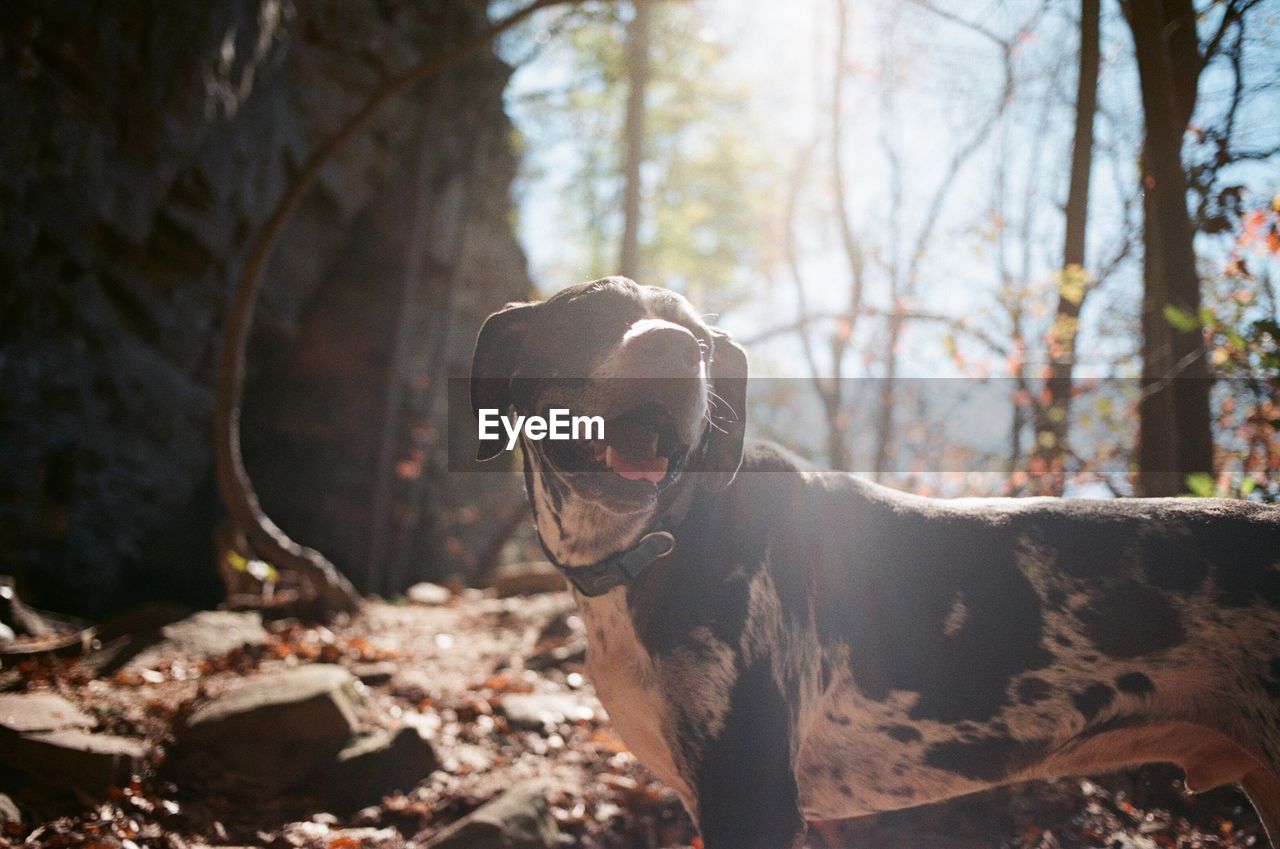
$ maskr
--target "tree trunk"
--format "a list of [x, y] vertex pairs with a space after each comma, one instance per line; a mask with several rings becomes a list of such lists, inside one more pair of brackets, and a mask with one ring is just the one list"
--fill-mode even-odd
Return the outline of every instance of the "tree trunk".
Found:
[[1196, 35], [1196, 14], [1191, 0], [1131, 0], [1124, 6], [1134, 40], [1146, 129], [1141, 169], [1144, 192], [1144, 293], [1142, 313], [1143, 346], [1142, 395], [1139, 408], [1138, 495], [1169, 496], [1185, 492], [1188, 475], [1213, 472], [1209, 398], [1210, 385], [1201, 331], [1196, 327], [1188, 332], [1173, 328], [1165, 311], [1171, 307], [1193, 316], [1199, 313], [1200, 295], [1192, 228], [1186, 200], [1187, 182], [1181, 156], [1182, 138], [1196, 104], [1198, 77], [1203, 64]]
[[1066, 205], [1063, 263], [1060, 273], [1058, 299], [1049, 341], [1050, 371], [1046, 386], [1046, 397], [1036, 421], [1036, 436], [1030, 487], [1034, 494], [1061, 496], [1065, 485], [1065, 465], [1075, 351], [1081, 309], [1087, 292], [1088, 279], [1085, 271], [1087, 222], [1100, 56], [1100, 0], [1082, 0], [1076, 115], [1068, 196]]
[[627, 47], [629, 86], [624, 132], [624, 221], [619, 263], [619, 270], [622, 275], [636, 279], [640, 273], [639, 238], [642, 193], [641, 170], [645, 155], [646, 117], [645, 103], [650, 73], [650, 34], [651, 0], [633, 0], [634, 16], [628, 28], [628, 43]]

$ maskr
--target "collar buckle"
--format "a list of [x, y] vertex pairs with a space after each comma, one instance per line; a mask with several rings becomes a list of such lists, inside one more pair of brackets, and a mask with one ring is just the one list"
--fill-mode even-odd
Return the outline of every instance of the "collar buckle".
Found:
[[675, 549], [676, 541], [673, 534], [664, 529], [647, 533], [630, 549], [610, 556], [594, 564], [580, 567], [566, 567], [555, 563], [570, 582], [583, 596], [598, 597], [619, 586], [631, 583], [646, 571], [654, 562], [667, 556]]
[[660, 514], [652, 530], [645, 532], [631, 548], [613, 554], [591, 565], [566, 567], [555, 558], [539, 534], [538, 538], [549, 561], [560, 570], [575, 589], [585, 597], [598, 597], [619, 586], [628, 585], [637, 579], [658, 560], [665, 558], [675, 550], [677, 543], [674, 531], [691, 510], [691, 491], [677, 496], [673, 504]]
[[673, 534], [666, 530], [656, 530], [643, 535], [632, 551], [639, 549], [643, 546], [651, 546], [653, 550], [653, 560], [663, 559], [675, 550], [676, 540]]

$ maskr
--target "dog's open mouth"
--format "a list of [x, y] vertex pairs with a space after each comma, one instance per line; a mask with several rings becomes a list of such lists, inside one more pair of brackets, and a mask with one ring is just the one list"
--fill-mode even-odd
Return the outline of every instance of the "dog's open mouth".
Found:
[[689, 447], [680, 443], [672, 417], [665, 407], [657, 402], [649, 402], [605, 421], [603, 438], [570, 441], [548, 442], [548, 452], [557, 465], [567, 472], [609, 472], [626, 481], [641, 482], [657, 487], [667, 485], [678, 476]]

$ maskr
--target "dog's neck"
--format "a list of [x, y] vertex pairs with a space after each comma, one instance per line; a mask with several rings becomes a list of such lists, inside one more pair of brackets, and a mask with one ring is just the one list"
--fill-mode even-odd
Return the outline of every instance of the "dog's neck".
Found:
[[537, 452], [527, 451], [525, 467], [527, 489], [538, 533], [545, 551], [562, 567], [588, 566], [634, 546], [644, 534], [653, 529], [663, 511], [662, 504], [687, 499], [686, 482], [677, 482], [673, 491], [667, 494], [655, 509], [633, 513], [615, 513], [598, 504], [581, 498], [572, 493], [553, 470], [544, 468]]

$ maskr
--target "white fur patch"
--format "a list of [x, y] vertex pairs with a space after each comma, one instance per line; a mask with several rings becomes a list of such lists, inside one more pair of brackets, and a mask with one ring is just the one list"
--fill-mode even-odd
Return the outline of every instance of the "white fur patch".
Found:
[[652, 510], [629, 514], [620, 514], [609, 511], [599, 504], [586, 500], [571, 491], [563, 501], [557, 522], [551, 499], [543, 482], [543, 476], [554, 472], [542, 468], [542, 459], [539, 453], [524, 446], [525, 462], [530, 463], [533, 474], [533, 512], [542, 541], [558, 562], [566, 566], [589, 565], [634, 543], [652, 522]]
[[653, 659], [639, 641], [627, 608], [625, 588], [617, 588], [597, 598], [587, 598], [576, 593], [588, 635], [587, 667], [598, 697], [608, 712], [615, 728], [632, 752], [658, 778], [676, 791], [692, 814], [696, 817], [696, 799], [679, 771], [677, 757], [667, 742], [675, 737], [673, 718], [668, 713], [668, 695], [659, 687], [659, 672]]
[[957, 593], [953, 601], [949, 612], [943, 623], [943, 633], [947, 636], [954, 636], [960, 632], [968, 618], [968, 609], [962, 593]]

